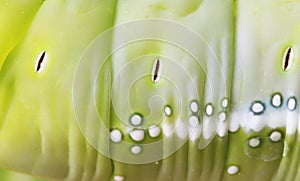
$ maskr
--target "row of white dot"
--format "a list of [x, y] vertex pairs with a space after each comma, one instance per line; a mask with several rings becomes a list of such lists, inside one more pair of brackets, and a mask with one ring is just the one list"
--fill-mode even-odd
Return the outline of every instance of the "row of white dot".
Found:
[[[261, 114], [263, 113], [265, 109], [265, 105], [260, 101], [255, 101], [251, 106], [251, 111], [255, 114]], [[278, 93], [277, 93], [273, 95], [272, 98], [271, 102], [272, 106], [279, 108], [282, 104], [282, 96]], [[287, 102], [287, 106], [290, 111], [292, 111], [296, 109], [297, 103], [296, 98], [294, 97], [290, 97]]]
[[[145, 131], [142, 129], [135, 129], [129, 133], [130, 136], [133, 141], [139, 142], [143, 140], [144, 140], [145, 136]], [[122, 141], [122, 136], [123, 138], [121, 131], [117, 129], [113, 129], [110, 134], [110, 138], [113, 142], [117, 143]], [[153, 125], [154, 126], [150, 126], [148, 130], [148, 133], [151, 138], [156, 138], [160, 136], [161, 132], [161, 128], [159, 126]]]
[[[208, 116], [211, 116], [213, 114], [214, 110], [214, 108], [212, 104], [210, 103], [208, 103], [205, 107], [205, 111]], [[190, 104], [190, 109], [193, 113], [197, 113], [199, 110], [199, 106], [197, 102], [196, 101], [192, 101]], [[221, 106], [226, 109], [228, 106], [229, 102], [227, 98], [224, 98], [221, 102]]]
[[[274, 142], [279, 142], [282, 136], [280, 132], [276, 131], [275, 131], [270, 135], [270, 139]], [[238, 173], [239, 171], [239, 167], [235, 165], [232, 165], [227, 168], [227, 172], [229, 175], [233, 175]], [[249, 145], [252, 147], [258, 147], [260, 144], [260, 139], [256, 137], [249, 140]], [[189, 124], [194, 127], [198, 124], [198, 117], [196, 116], [191, 116], [189, 120]], [[131, 152], [135, 154], [139, 154], [141, 151], [141, 147], [136, 145], [131, 148]], [[192, 112], [196, 113], [198, 110], [198, 105], [197, 103], [193, 101], [190, 107]], [[289, 109], [294, 110], [296, 106], [296, 100], [292, 99], [291, 98], [288, 104], [293, 106], [289, 106]], [[225, 112], [221, 112], [219, 115], [219, 119], [221, 120], [225, 120], [226, 118], [226, 114]], [[135, 137], [136, 140], [139, 140], [140, 138], [141, 132], [136, 132], [135, 135], [137, 136], [132, 136], [133, 139]], [[171, 114], [171, 108], [169, 107], [165, 107], [168, 109], [165, 109], [166, 114], [169, 115]], [[116, 181], [119, 180], [124, 180], [124, 177], [118, 176], [116, 176], [115, 179]], [[156, 126], [155, 128], [155, 126], [151, 128], [159, 129], [160, 132], [160, 128]], [[290, 103], [290, 101], [293, 101], [293, 100], [295, 101]], [[157, 133], [159, 131], [153, 131]], [[276, 106], [278, 103], [277, 101]], [[278, 97], [275, 98], [278, 99]], [[149, 133], [150, 135], [150, 130]]]
[[[276, 142], [280, 141], [282, 139], [282, 135], [279, 131], [275, 131], [271, 133], [270, 137], [269, 137], [271, 141]], [[259, 146], [261, 142], [261, 139], [258, 137], [253, 137], [255, 138], [251, 138], [248, 143], [250, 147], [255, 148]]]
[[[130, 136], [133, 140], [138, 142], [143, 140], [145, 136], [145, 134], [143, 130], [135, 130], [130, 132]], [[150, 137], [155, 138], [159, 136], [161, 131], [160, 127], [154, 125], [149, 127], [148, 132]], [[114, 142], [120, 142], [122, 139], [122, 135], [120, 131], [118, 130], [113, 130], [111, 133], [111, 140]], [[130, 119], [131, 124], [137, 126], [141, 125], [142, 121], [142, 117], [138, 114], [134, 114]], [[194, 127], [198, 125], [199, 121], [198, 117], [193, 115], [189, 118], [189, 122], [190, 126]], [[193, 100], [190, 104], [190, 108], [193, 113], [197, 113], [199, 110], [199, 106], [197, 102]], [[206, 109], [207, 116], [208, 115], [212, 115], [213, 113], [213, 107], [211, 104], [207, 104]], [[221, 121], [225, 121], [226, 119], [226, 113], [222, 111], [219, 115], [219, 120]], [[169, 116], [172, 114], [172, 110], [170, 106], [166, 106], [165, 109], [165, 114]], [[228, 99], [226, 98], [224, 99], [223, 99], [221, 103], [222, 107], [226, 108], [228, 105]]]
[[[139, 142], [145, 139], [145, 134], [144, 130], [137, 129], [130, 132], [129, 134], [132, 140]], [[161, 133], [161, 128], [157, 126], [154, 125], [149, 127], [148, 132], [149, 136], [153, 138], [157, 138]], [[115, 129], [111, 131], [111, 133], [110, 137], [112, 141], [117, 143], [122, 141], [122, 134], [120, 130]], [[141, 125], [143, 120], [141, 115], [137, 114], [134, 114], [130, 119], [131, 124], [135, 126], [137, 126]], [[199, 120], [197, 116], [192, 116], [189, 118], [189, 122], [190, 126], [195, 127], [199, 124]], [[199, 106], [197, 102], [196, 101], [192, 101], [190, 105], [190, 108], [193, 113], [197, 113], [199, 110]], [[207, 116], [208, 115], [212, 115], [213, 113], [213, 107], [211, 104], [207, 104], [206, 109]], [[130, 149], [132, 153], [137, 154], [141, 152], [141, 147], [139, 146], [134, 146]], [[170, 106], [166, 106], [164, 111], [167, 116], [169, 116], [172, 114], [172, 110]], [[222, 100], [221, 105], [224, 109], [228, 106], [228, 99], [226, 98]], [[226, 113], [222, 111], [219, 115], [219, 119], [224, 122], [226, 118]]]
[[[193, 113], [198, 113], [199, 109], [199, 106], [197, 101], [192, 101], [190, 104], [190, 109], [192, 112]], [[205, 111], [208, 116], [211, 116], [213, 114], [214, 110], [214, 108], [212, 104], [210, 103], [208, 103], [205, 108]], [[164, 110], [165, 114], [168, 116], [172, 115], [172, 108], [170, 106], [166, 106]], [[225, 98], [221, 101], [221, 105], [223, 108], [227, 108], [229, 103], [228, 99], [226, 98]], [[138, 120], [141, 120], [141, 118], [138, 118]], [[142, 121], [137, 122], [139, 123]], [[136, 125], [135, 123], [134, 125]]]

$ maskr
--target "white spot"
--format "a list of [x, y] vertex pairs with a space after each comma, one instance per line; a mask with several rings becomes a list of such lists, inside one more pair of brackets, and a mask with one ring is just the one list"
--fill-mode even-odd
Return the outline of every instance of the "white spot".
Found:
[[36, 59], [35, 66], [35, 72], [37, 73], [41, 73], [44, 69], [48, 61], [48, 55], [46, 51], [41, 51], [43, 52], [40, 52]]
[[239, 168], [237, 166], [233, 165], [231, 166], [229, 166], [227, 170], [227, 172], [229, 175], [233, 175], [238, 173], [239, 172]]
[[227, 135], [228, 131], [228, 124], [226, 122], [222, 121], [220, 122], [219, 123], [218, 130], [217, 130], [219, 137], [223, 137]]
[[202, 133], [202, 127], [199, 123], [197, 126], [192, 128], [193, 127], [189, 127], [189, 140], [194, 143], [195, 143], [196, 140], [199, 139]]
[[[284, 114], [285, 110], [279, 110], [277, 111], [273, 111], [272, 114], [268, 114], [267, 117], [267, 119], [265, 118], [264, 117], [262, 121], [266, 123], [265, 126], [266, 126], [272, 129], [276, 129], [280, 127], [286, 127], [287, 132], [290, 128], [289, 127], [290, 123], [292, 123], [295, 121], [285, 121], [289, 119], [291, 115], [295, 115], [291, 112], [287, 114]], [[293, 114], [289, 114], [290, 113], [291, 113]]]
[[[294, 135], [296, 132], [298, 128], [298, 131], [300, 131], [299, 123], [298, 123], [300, 116], [298, 113], [292, 112], [286, 112], [288, 113], [281, 116], [282, 117], [284, 118], [280, 118], [280, 116], [277, 117], [277, 119], [282, 119], [280, 120], [284, 121], [284, 125], [286, 125], [286, 135]], [[276, 127], [272, 129], [275, 129], [279, 127], [279, 126]], [[287, 120], [289, 121], [286, 121]]]
[[253, 130], [254, 132], [258, 132], [263, 130], [262, 129], [266, 126], [267, 126], [267, 122], [264, 117], [260, 116], [254, 116], [250, 113], [242, 116], [240, 122], [241, 125], [240, 125], [243, 129], [248, 131]]
[[130, 132], [130, 136], [133, 140], [138, 142], [143, 140], [145, 138], [145, 134], [144, 130], [134, 130]]
[[277, 93], [278, 94], [274, 94], [272, 97], [272, 99], [271, 104], [275, 107], [280, 107], [282, 104], [282, 99], [281, 95]]
[[276, 131], [275, 131], [271, 133], [270, 137], [271, 141], [276, 142], [280, 141], [282, 137], [282, 134], [280, 132]]
[[241, 119], [241, 114], [238, 113], [240, 112], [232, 112], [230, 117], [229, 126], [229, 131], [232, 132], [237, 132], [239, 130], [240, 126], [240, 121], [242, 118]]
[[119, 130], [115, 129], [111, 131], [110, 136], [111, 141], [116, 142], [116, 143], [121, 141], [122, 139], [122, 134]]
[[173, 128], [174, 128], [173, 124], [165, 123], [163, 123], [162, 126], [163, 133], [166, 137], [170, 136], [173, 132]]
[[124, 181], [125, 178], [122, 176], [114, 176], [114, 181]]
[[196, 127], [199, 123], [199, 120], [197, 116], [191, 116], [189, 119], [189, 124], [192, 128]]
[[131, 124], [135, 126], [137, 126], [141, 125], [142, 121], [142, 117], [138, 114], [134, 114], [130, 119]]
[[188, 136], [188, 130], [187, 126], [183, 121], [179, 120], [178, 121], [176, 125], [175, 130], [179, 138], [184, 139], [186, 139]]
[[224, 98], [221, 103], [221, 105], [223, 108], [227, 108], [229, 103], [228, 99], [226, 98]]
[[293, 97], [292, 97], [288, 99], [288, 109], [291, 111], [295, 110], [297, 103], [295, 98]]
[[199, 107], [197, 102], [196, 101], [192, 101], [190, 105], [190, 108], [193, 113], [197, 113], [199, 111]]
[[170, 106], [166, 106], [164, 110], [165, 114], [168, 116], [170, 116], [172, 114], [172, 110]]
[[203, 120], [203, 134], [202, 134], [205, 141], [208, 140], [210, 140], [216, 135], [218, 127], [216, 126], [218, 126], [214, 120], [214, 118], [210, 117], [204, 117]]
[[260, 102], [254, 102], [251, 107], [251, 111], [255, 114], [259, 114], [263, 113], [264, 109], [265, 109], [264, 105]]
[[291, 69], [294, 59], [294, 51], [292, 47], [288, 47], [287, 50], [286, 50], [282, 60], [282, 69], [285, 71], [289, 71]]
[[219, 115], [219, 121], [223, 122], [224, 121], [226, 120], [226, 116], [227, 117], [225, 112], [221, 112]]
[[212, 105], [211, 104], [207, 104], [206, 107], [206, 109], [205, 110], [207, 115], [210, 116], [213, 114], [214, 109]]
[[156, 138], [160, 135], [161, 131], [160, 127], [158, 126], [152, 125], [154, 126], [150, 126], [148, 130], [149, 136], [153, 138]]
[[131, 152], [134, 154], [139, 154], [142, 150], [140, 146], [134, 145], [136, 146], [131, 147]]
[[284, 141], [284, 145], [283, 154], [282, 153], [283, 157], [286, 157], [289, 151], [289, 149], [288, 145], [286, 141]]
[[256, 148], [257, 147], [260, 145], [260, 139], [258, 138], [251, 138], [248, 143], [250, 147]]

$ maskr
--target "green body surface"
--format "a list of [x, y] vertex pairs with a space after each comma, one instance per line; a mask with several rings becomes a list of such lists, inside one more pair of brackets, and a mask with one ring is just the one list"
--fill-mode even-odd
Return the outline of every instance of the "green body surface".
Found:
[[299, 111], [300, 87], [300, 0], [187, 0], [183, 1], [165, 0], [122, 0], [83, 0], [21, 1], [5, 0], [0, 3], [0, 167], [29, 175], [24, 175], [4, 170], [0, 170], [0, 180], [40, 180], [35, 177], [47, 180], [86, 181], [238, 181], [283, 181], [300, 181]]

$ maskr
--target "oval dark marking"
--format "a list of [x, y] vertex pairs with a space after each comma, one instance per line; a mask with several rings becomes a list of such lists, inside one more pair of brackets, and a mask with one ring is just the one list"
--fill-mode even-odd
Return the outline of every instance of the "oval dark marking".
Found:
[[40, 53], [37, 59], [37, 61], [35, 67], [35, 72], [39, 73], [42, 69], [42, 66], [44, 65], [42, 65], [45, 60], [46, 56], [46, 51], [44, 51]]
[[283, 60], [282, 65], [283, 72], [284, 70], [285, 72], [290, 70], [292, 66], [294, 57], [294, 52], [292, 48], [293, 47], [288, 47], [288, 48], [285, 53], [282, 62]]
[[160, 59], [157, 59], [154, 64], [153, 68], [152, 77], [152, 81], [156, 83], [159, 81], [160, 77], [159, 72], [161, 68], [161, 63]]

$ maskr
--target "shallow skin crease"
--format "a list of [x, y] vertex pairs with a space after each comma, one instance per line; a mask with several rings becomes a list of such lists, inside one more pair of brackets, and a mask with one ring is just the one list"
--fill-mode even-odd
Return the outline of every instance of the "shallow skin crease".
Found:
[[[300, 1], [268, 0], [192, 0], [175, 2], [170, 0], [146, 1], [130, 0], [123, 1], [107, 0], [64, 0], [47, 1], [31, 0], [26, 3], [17, 1], [0, 1], [0, 167], [24, 173], [30, 176], [25, 176], [3, 170], [0, 174], [0, 180], [32, 180], [36, 177], [49, 180], [84, 181], [96, 180], [153, 181], [198, 181], [228, 181], [251, 180], [263, 181], [300, 180], [299, 169], [299, 118], [300, 80], [299, 37]], [[123, 47], [118, 43], [144, 33], [148, 39], [129, 41]], [[103, 57], [107, 58], [101, 69], [97, 66]], [[101, 37], [105, 44], [96, 44]], [[155, 35], [168, 41], [156, 40]], [[145, 28], [151, 22], [157, 22]], [[109, 56], [103, 56], [109, 51]]]

